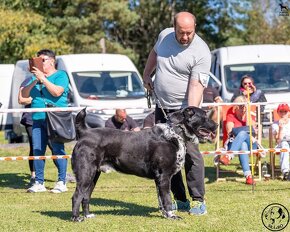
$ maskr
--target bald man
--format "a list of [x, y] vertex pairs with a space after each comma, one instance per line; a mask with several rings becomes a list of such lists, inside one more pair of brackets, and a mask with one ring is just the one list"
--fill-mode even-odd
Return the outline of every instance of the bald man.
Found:
[[126, 110], [124, 109], [116, 109], [115, 114], [115, 115], [108, 119], [105, 123], [105, 127], [116, 129], [132, 131], [140, 131], [140, 129], [134, 119], [127, 115]]
[[[156, 105], [155, 118], [155, 123], [165, 123], [166, 120], [161, 107], [163, 108], [166, 114], [179, 110], [188, 106], [194, 106], [199, 107], [201, 103], [204, 88], [207, 87], [211, 62], [211, 56], [210, 51], [206, 43], [195, 33], [196, 23], [196, 19], [194, 15], [188, 12], [180, 12], [174, 16], [174, 27], [165, 29], [159, 34], [158, 39], [154, 47], [149, 54], [143, 75], [144, 87], [150, 90], [154, 89], [160, 103]], [[204, 163], [203, 158], [199, 150], [198, 141], [191, 141], [186, 143], [187, 151], [185, 165], [186, 180], [190, 196], [194, 202], [193, 207], [190, 207], [190, 203], [186, 196], [186, 191], [182, 179], [181, 171], [172, 178], [171, 185], [171, 189], [174, 195], [175, 201], [172, 207], [177, 210], [186, 211], [194, 215], [203, 215], [207, 213], [206, 206], [204, 200], [205, 191], [204, 180]], [[153, 84], [151, 77], [155, 69], [155, 79]]]

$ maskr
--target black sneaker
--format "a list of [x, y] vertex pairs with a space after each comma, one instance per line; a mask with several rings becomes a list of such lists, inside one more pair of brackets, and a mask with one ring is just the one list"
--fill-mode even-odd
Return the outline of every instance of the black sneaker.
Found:
[[283, 181], [290, 181], [290, 177], [289, 172], [285, 172], [283, 175]]
[[290, 174], [288, 172], [287, 181], [290, 181]]

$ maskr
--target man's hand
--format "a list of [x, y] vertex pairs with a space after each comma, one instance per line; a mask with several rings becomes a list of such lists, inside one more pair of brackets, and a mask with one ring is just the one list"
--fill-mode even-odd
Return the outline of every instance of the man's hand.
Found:
[[143, 84], [146, 89], [150, 91], [153, 90], [154, 86], [153, 88], [153, 83], [151, 77], [149, 76], [145, 76], [147, 77], [143, 77]]

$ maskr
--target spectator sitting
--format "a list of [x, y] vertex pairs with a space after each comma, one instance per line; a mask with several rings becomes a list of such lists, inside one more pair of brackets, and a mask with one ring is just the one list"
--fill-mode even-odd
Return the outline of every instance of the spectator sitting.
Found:
[[[289, 106], [286, 104], [280, 104], [277, 109], [277, 112], [280, 118], [278, 121], [274, 122], [272, 126], [273, 136], [276, 141], [277, 145], [277, 148], [286, 149], [290, 150], [289, 149], [290, 139], [290, 124], [289, 115], [290, 117], [289, 110]], [[280, 163], [281, 171], [283, 175], [283, 180], [285, 180], [290, 181], [289, 168], [289, 151], [285, 152], [280, 152]]]
[[122, 130], [133, 131], [140, 131], [140, 129], [134, 119], [127, 115], [126, 110], [124, 109], [116, 109], [115, 115], [108, 119], [105, 123], [105, 127], [110, 128], [118, 129]]
[[[203, 103], [219, 103], [223, 102], [223, 101], [217, 89], [211, 86], [209, 86], [205, 88], [203, 94]], [[213, 120], [217, 123], [218, 123], [218, 107], [210, 106], [206, 106], [208, 107], [201, 107], [206, 111], [212, 111], [211, 118]], [[220, 111], [220, 120], [222, 117], [222, 111]]]
[[153, 127], [155, 124], [155, 111], [152, 112], [146, 116], [143, 122], [143, 128], [141, 129], [145, 129]]
[[[226, 122], [223, 126], [223, 141], [225, 146], [227, 150], [238, 151], [242, 150], [245, 151], [250, 151], [250, 136], [247, 131], [243, 130], [239, 131], [234, 137], [232, 134], [233, 128], [237, 128], [247, 126], [247, 113], [245, 105], [237, 105], [232, 107], [228, 110], [226, 118]], [[239, 154], [239, 158], [244, 174], [246, 178], [246, 184], [250, 185], [255, 183], [253, 178], [251, 172], [249, 164], [249, 154]], [[235, 156], [232, 154], [226, 155], [221, 156], [219, 162], [227, 166], [230, 162], [230, 160]], [[246, 102], [246, 96], [239, 96], [233, 101], [237, 103]], [[257, 144], [253, 142], [253, 149], [257, 149]]]
[[[240, 87], [240, 88], [235, 91], [233, 96], [231, 100], [232, 103], [238, 96], [242, 95], [246, 97], [247, 97], [248, 92], [249, 90], [250, 100], [250, 101], [254, 103], [259, 102], [267, 102], [267, 100], [265, 96], [263, 91], [259, 89], [258, 90], [254, 84], [254, 79], [249, 75], [244, 75], [241, 80]], [[261, 112], [264, 112], [264, 106], [261, 106]]]

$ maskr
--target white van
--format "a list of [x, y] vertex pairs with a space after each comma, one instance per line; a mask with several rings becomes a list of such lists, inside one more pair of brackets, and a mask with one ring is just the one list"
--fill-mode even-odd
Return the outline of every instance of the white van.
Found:
[[[0, 64], [0, 98], [1, 108], [6, 108], [6, 110], [9, 106], [10, 93], [11, 89], [12, 77], [14, 69], [15, 64]], [[7, 114], [1, 113], [0, 114], [0, 130], [9, 129], [13, 128], [12, 127], [12, 122], [7, 116]]]
[[[141, 125], [146, 115], [152, 110], [148, 108], [141, 76], [133, 63], [127, 56], [116, 54], [74, 54], [72, 55], [65, 55], [57, 56], [57, 69], [66, 71], [69, 77], [71, 91], [69, 99], [70, 106], [81, 107], [93, 107], [97, 109], [94, 112], [88, 115], [87, 120], [88, 124], [93, 127], [103, 127], [105, 121], [114, 114], [116, 108], [126, 108], [128, 114], [132, 117]], [[21, 60], [16, 63], [15, 71], [13, 75], [12, 92], [12, 96], [16, 96], [12, 100], [11, 108], [21, 108], [22, 106], [18, 104], [17, 95], [19, 87], [22, 81], [32, 75], [28, 70], [28, 60]], [[21, 136], [21, 130], [19, 125], [21, 114], [17, 113], [13, 113], [14, 133]]]
[[[237, 46], [223, 47], [212, 51], [212, 60], [211, 71], [222, 84], [220, 91], [220, 93], [225, 102], [229, 102], [233, 95], [235, 89], [239, 88], [241, 77], [246, 74], [250, 74], [254, 78], [255, 84], [258, 88], [264, 91], [268, 102], [274, 102], [289, 101], [290, 97], [290, 45], [246, 45], [242, 46]], [[269, 104], [266, 109], [277, 107], [273, 104]]]

